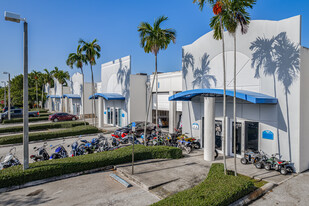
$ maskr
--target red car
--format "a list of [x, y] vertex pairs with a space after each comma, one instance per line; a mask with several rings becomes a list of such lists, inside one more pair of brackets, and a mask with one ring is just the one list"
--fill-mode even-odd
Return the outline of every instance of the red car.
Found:
[[79, 118], [75, 115], [70, 114], [66, 113], [57, 113], [53, 114], [49, 116], [49, 120], [54, 122], [63, 121], [74, 121], [78, 119]]

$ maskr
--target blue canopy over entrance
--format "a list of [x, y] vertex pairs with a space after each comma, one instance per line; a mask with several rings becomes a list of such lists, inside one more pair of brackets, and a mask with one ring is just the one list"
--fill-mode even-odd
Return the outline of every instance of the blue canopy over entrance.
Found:
[[[169, 101], [191, 101], [192, 98], [200, 95], [207, 96], [214, 96], [214, 97], [218, 96], [222, 97], [224, 92], [223, 89], [195, 89], [193, 90], [189, 90], [178, 93], [169, 97]], [[278, 101], [277, 98], [267, 95], [255, 92], [244, 90], [237, 90], [236, 93], [236, 98], [240, 99], [256, 104], [277, 104]], [[226, 95], [229, 96], [233, 97], [234, 95], [234, 91], [232, 90], [226, 90]]]
[[[102, 97], [106, 100], [125, 100], [125, 97], [120, 94], [116, 93], [95, 93], [94, 96], [96, 100], [98, 97]], [[91, 99], [93, 98], [93, 95], [92, 95], [88, 98]]]

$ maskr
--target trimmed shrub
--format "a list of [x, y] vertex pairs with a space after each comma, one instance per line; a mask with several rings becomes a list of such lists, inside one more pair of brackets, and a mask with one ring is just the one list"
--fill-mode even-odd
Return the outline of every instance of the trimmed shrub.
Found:
[[[2, 124], [16, 123], [23, 122], [23, 118], [14, 118], [10, 120], [5, 119], [7, 120], [3, 120]], [[41, 116], [39, 117], [29, 117], [29, 122], [33, 122], [40, 121], [48, 120], [48, 116]]]
[[255, 188], [253, 182], [242, 176], [235, 176], [232, 174], [224, 175], [224, 167], [222, 163], [213, 163], [207, 177], [203, 182], [196, 186], [173, 195], [153, 204], [155, 206], [164, 206], [175, 205], [180, 206], [195, 205], [202, 205], [223, 206], [228, 205], [234, 202], [256, 189]]
[[46, 109], [37, 108], [39, 109], [36, 108], [34, 108], [29, 111], [39, 111], [39, 113], [46, 113], [49, 111]]
[[[50, 139], [77, 135], [90, 134], [98, 133], [99, 132], [98, 128], [88, 125], [86, 126], [78, 126], [64, 130], [47, 132], [37, 133], [30, 133], [29, 136], [29, 141], [45, 140]], [[23, 142], [23, 134], [20, 134], [16, 135], [6, 136], [0, 137], [0, 145], [10, 144], [21, 143]]]
[[53, 113], [40, 113], [40, 117], [47, 116], [51, 115]]
[[[37, 124], [29, 125], [29, 131], [34, 131], [51, 129], [60, 128], [71, 128], [76, 126], [80, 126], [84, 125], [84, 122], [71, 121], [67, 121], [65, 122], [56, 122], [41, 124]], [[22, 132], [23, 130], [23, 126], [13, 126], [15, 127], [10, 127], [0, 128], [0, 133], [17, 132]], [[89, 125], [88, 121], [87, 123], [86, 121], [86, 125]]]
[[[127, 163], [132, 161], [132, 145], [127, 147], [122, 148], [112, 151], [107, 151], [103, 152], [68, 158], [44, 161], [30, 164], [30, 168], [24, 171], [23, 170], [22, 165], [11, 167], [4, 170], [0, 171], [0, 188], [21, 185], [26, 183], [32, 181], [78, 172], [104, 167], [106, 166]], [[136, 145], [134, 149], [135, 150], [134, 157], [135, 160], [142, 160], [160, 158], [171, 158], [176, 159], [182, 157], [182, 153], [179, 148], [163, 146], [153, 147], [146, 147], [142, 145]]]

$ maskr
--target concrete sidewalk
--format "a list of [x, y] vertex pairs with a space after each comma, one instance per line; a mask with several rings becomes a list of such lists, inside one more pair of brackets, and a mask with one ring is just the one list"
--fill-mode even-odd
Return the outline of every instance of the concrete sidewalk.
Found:
[[141, 186], [141, 187], [154, 193], [160, 198], [164, 198], [170, 195], [178, 192], [192, 187], [196, 185], [202, 181], [206, 178], [210, 168], [211, 163], [203, 160], [203, 153], [199, 150], [195, 150], [190, 154], [183, 158], [174, 160], [168, 160], [160, 159], [141, 161], [135, 163], [134, 168], [134, 175], [131, 175], [132, 168], [131, 164], [127, 164], [121, 165], [117, 167], [117, 171], [118, 175], [123, 177], [129, 181], [133, 182]]

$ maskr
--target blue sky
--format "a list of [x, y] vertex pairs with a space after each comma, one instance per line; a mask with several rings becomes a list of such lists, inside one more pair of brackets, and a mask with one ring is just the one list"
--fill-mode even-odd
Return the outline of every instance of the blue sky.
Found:
[[[162, 72], [181, 70], [181, 47], [191, 43], [204, 34], [210, 31], [209, 22], [213, 12], [208, 8], [202, 12], [189, 0], [158, 0], [154, 1], [144, 0], [122, 0], [118, 1], [98, 0], [55, 0], [51, 1], [43, 0], [0, 0], [0, 81], [6, 78], [1, 71], [9, 71], [13, 76], [23, 72], [23, 42], [22, 35], [23, 29], [22, 24], [4, 21], [4, 11], [9, 11], [21, 14], [22, 17], [26, 17], [29, 23], [29, 71], [36, 70], [41, 71], [45, 68], [51, 70], [56, 66], [73, 74], [77, 69], [70, 69], [65, 63], [68, 54], [75, 51], [80, 38], [89, 41], [97, 38], [102, 48], [101, 57], [94, 68], [95, 81], [100, 81], [100, 64], [128, 55], [132, 55], [132, 73], [144, 72], [149, 73], [154, 72], [154, 56], [150, 54], [145, 54], [139, 43], [137, 28], [141, 21], [153, 22], [155, 18], [161, 15], [169, 16], [169, 20], [162, 26], [176, 29], [177, 35], [176, 44], [171, 44], [166, 51], [161, 51], [158, 57], [158, 70]], [[253, 20], [258, 19], [279, 20], [297, 15], [302, 15], [302, 45], [309, 48], [309, 25], [309, 0], [258, 0], [253, 9], [249, 11]], [[85, 66], [85, 80], [90, 82], [90, 68]]]

